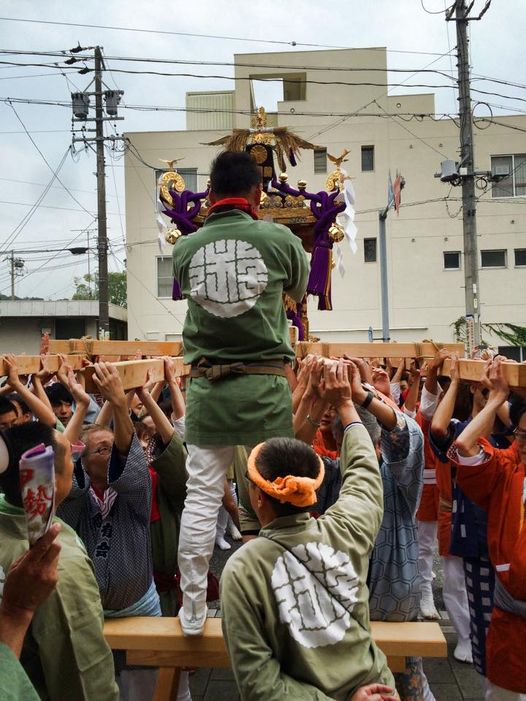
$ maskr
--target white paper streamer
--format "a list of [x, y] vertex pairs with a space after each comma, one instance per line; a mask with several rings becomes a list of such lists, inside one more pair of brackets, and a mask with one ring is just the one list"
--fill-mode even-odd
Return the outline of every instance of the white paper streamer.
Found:
[[357, 246], [356, 242], [357, 232], [357, 228], [354, 223], [355, 215], [355, 192], [351, 181], [346, 172], [342, 167], [341, 171], [343, 178], [343, 189], [336, 198], [336, 201], [344, 201], [346, 205], [345, 210], [337, 215], [336, 219], [336, 223], [342, 227], [353, 254], [357, 253]]

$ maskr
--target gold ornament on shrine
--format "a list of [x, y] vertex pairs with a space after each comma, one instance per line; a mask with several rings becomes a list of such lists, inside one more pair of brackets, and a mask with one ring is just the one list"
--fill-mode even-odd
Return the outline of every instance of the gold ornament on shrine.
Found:
[[181, 238], [182, 232], [176, 227], [168, 229], [165, 235], [165, 239], [168, 244], [174, 245]]
[[173, 166], [179, 159], [166, 160], [162, 159], [159, 160], [167, 165], [169, 170], [163, 173], [158, 180], [160, 199], [172, 208], [174, 205], [173, 199], [170, 193], [170, 189], [175, 191], [178, 193], [182, 193], [186, 188], [186, 184], [183, 177], [177, 171]]
[[329, 229], [328, 234], [332, 241], [336, 243], [340, 243], [344, 238], [345, 234], [344, 233], [343, 227], [338, 224], [333, 223]]

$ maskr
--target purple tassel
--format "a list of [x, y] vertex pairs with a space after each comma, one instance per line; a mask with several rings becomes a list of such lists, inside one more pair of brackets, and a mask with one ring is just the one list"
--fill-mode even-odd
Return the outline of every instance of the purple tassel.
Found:
[[182, 300], [183, 298], [182, 292], [179, 284], [176, 278], [174, 278], [173, 281], [172, 296], [172, 300], [177, 301]]
[[287, 310], [286, 315], [288, 319], [292, 321], [292, 323], [298, 330], [298, 340], [301, 341], [307, 340], [305, 338], [305, 330], [302, 323], [301, 318], [301, 303], [297, 303], [297, 311], [295, 312], [291, 309]]

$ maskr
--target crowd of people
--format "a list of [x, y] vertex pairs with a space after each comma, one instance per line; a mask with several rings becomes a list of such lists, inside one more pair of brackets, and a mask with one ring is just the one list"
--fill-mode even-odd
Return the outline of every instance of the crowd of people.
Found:
[[[439, 618], [432, 587], [436, 551], [442, 557], [444, 603], [457, 635], [454, 657], [478, 670], [487, 701], [525, 701], [526, 665], [521, 645], [526, 628], [526, 478], [526, 397], [507, 387], [501, 356], [489, 357], [479, 383], [460, 380], [457, 358], [440, 349], [428, 362], [351, 357], [294, 359], [282, 297], [300, 302], [307, 286], [308, 262], [299, 239], [283, 226], [259, 220], [255, 212], [261, 196], [260, 171], [248, 154], [225, 152], [212, 166], [209, 216], [199, 232], [182, 238], [174, 248], [174, 275], [189, 305], [182, 339], [191, 376], [177, 379], [172, 359], [164, 358], [165, 378], [125, 392], [117, 367], [102, 361], [93, 366], [97, 395], [89, 395], [64, 356], [55, 377], [43, 368], [29, 378], [19, 376], [15, 356], [4, 357], [7, 376], [0, 390], [0, 578], [4, 590], [0, 607], [0, 687], [8, 699], [151, 700], [154, 694], [157, 670], [128, 666], [124, 655], [111, 651], [103, 636], [104, 618], [138, 616], [177, 616], [185, 636], [200, 636], [206, 630], [207, 600], [220, 600], [224, 636], [240, 696], [245, 701], [300, 699], [349, 701], [434, 700], [421, 657], [407, 657], [405, 671], [393, 674], [371, 635], [370, 620], [403, 622]], [[56, 516], [46, 534], [30, 549], [18, 467], [23, 453], [41, 443], [54, 451]], [[245, 541], [228, 559], [219, 584], [209, 565], [214, 547], [231, 548], [228, 538]], [[190, 701], [189, 671], [181, 674], [177, 699]], [[444, 359], [450, 358], [450, 378], [440, 374]]]

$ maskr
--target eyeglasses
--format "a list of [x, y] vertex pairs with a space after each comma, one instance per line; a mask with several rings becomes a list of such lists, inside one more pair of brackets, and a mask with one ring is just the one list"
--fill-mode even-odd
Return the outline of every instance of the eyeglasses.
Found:
[[101, 447], [95, 449], [91, 451], [89, 451], [89, 454], [97, 454], [103, 456], [107, 456], [111, 453], [112, 449], [112, 447], [105, 446], [101, 446]]
[[517, 440], [524, 441], [526, 441], [526, 430], [520, 429], [521, 428], [516, 428], [513, 432], [513, 433]]

